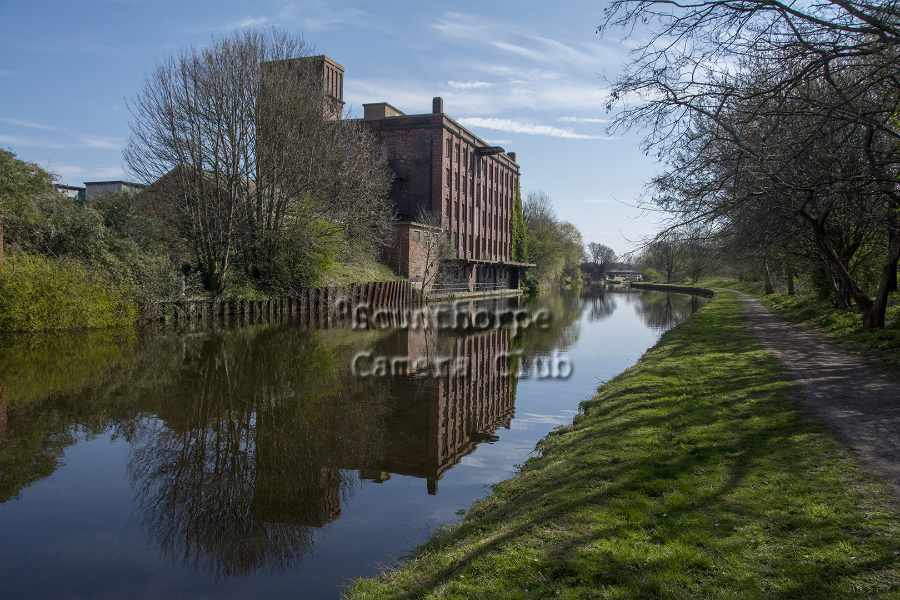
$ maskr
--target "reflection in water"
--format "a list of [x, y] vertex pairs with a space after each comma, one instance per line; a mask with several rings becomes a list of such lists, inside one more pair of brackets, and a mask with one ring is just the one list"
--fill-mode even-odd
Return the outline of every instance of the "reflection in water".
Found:
[[589, 314], [589, 319], [594, 322], [602, 321], [612, 315], [615, 311], [617, 307], [614, 293], [594, 287], [591, 294], [587, 299], [590, 311]]
[[686, 303], [683, 296], [661, 293], [635, 305], [635, 310], [646, 325], [658, 331], [664, 331], [683, 321], [698, 310], [701, 304], [698, 296], [690, 296], [690, 301]]
[[[584, 313], [590, 322], [607, 318], [617, 309], [614, 290], [582, 297], [561, 295], [541, 301], [553, 316], [549, 329], [530, 329], [513, 338], [507, 329], [448, 331], [404, 330], [366, 331], [301, 329], [291, 326], [259, 326], [219, 331], [142, 335], [78, 334], [17, 339], [0, 354], [0, 507], [29, 485], [54, 473], [66, 448], [107, 431], [128, 445], [127, 472], [135, 506], [145, 531], [164, 559], [222, 578], [289, 569], [314, 550], [315, 530], [340, 519], [343, 504], [367, 482], [381, 483], [398, 474], [423, 480], [422, 493], [437, 494], [440, 479], [481, 443], [497, 441], [497, 429], [509, 427], [514, 416], [517, 382], [501, 362], [514, 350], [529, 358], [574, 345], [580, 336]], [[400, 376], [359, 378], [351, 375], [351, 360], [361, 349], [388, 356], [466, 358], [466, 374], [411, 372]], [[652, 328], [663, 329], [686, 317], [698, 307], [681, 296], [633, 292], [637, 314]]]

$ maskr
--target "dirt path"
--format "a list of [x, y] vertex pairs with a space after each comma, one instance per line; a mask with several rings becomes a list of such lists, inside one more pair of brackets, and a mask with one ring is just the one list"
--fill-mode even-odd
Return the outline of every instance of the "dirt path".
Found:
[[793, 325], [771, 312], [759, 301], [749, 296], [741, 296], [748, 326], [763, 346], [774, 354], [800, 386], [803, 405], [808, 411], [825, 421], [841, 441], [853, 451], [871, 471], [891, 484], [896, 497], [900, 501], [900, 383], [890, 379], [859, 356], [849, 353], [826, 342], [820, 333]]

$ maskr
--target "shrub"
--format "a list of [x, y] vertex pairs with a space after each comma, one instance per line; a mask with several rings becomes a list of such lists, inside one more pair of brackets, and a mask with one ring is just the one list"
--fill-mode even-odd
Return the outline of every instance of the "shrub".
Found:
[[0, 273], [0, 331], [33, 331], [84, 328], [102, 328], [128, 325], [134, 323], [138, 315], [138, 308], [127, 293], [75, 260], [50, 258], [38, 255], [14, 254], [9, 256]]

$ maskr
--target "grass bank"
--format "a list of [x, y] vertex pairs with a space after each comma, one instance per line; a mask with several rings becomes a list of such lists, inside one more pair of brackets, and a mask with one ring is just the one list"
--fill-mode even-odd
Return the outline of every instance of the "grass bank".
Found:
[[490, 496], [474, 506], [459, 525], [439, 532], [399, 568], [375, 579], [357, 581], [348, 591], [349, 598], [671, 598], [884, 597], [900, 594], [900, 516], [883, 487], [860, 473], [847, 454], [824, 430], [802, 417], [787, 396], [791, 389], [774, 359], [762, 351], [743, 328], [741, 309], [732, 292], [723, 292], [686, 323], [668, 333], [635, 366], [601, 388], [574, 425], [543, 440], [541, 456], [528, 461], [517, 476], [498, 485]]

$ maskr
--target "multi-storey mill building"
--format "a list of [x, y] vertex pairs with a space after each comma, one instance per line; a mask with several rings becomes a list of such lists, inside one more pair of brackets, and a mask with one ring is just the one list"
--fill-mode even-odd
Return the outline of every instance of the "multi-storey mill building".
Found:
[[[408, 115], [386, 102], [364, 104], [363, 122], [372, 128], [378, 137], [395, 176], [391, 194], [397, 215], [394, 242], [387, 255], [397, 272], [413, 281], [422, 281], [429, 256], [435, 256], [426, 240], [436, 233], [446, 236], [450, 252], [441, 258], [440, 283], [475, 289], [499, 287], [517, 288], [522, 270], [530, 265], [512, 260], [511, 225], [515, 194], [520, 175], [515, 153], [487, 143], [445, 113], [442, 98], [434, 97], [431, 113]], [[295, 59], [321, 72], [326, 96], [337, 106], [344, 107], [344, 67], [326, 56]]]

